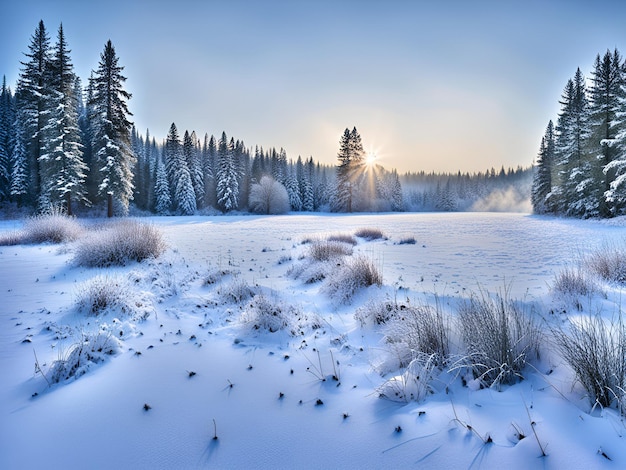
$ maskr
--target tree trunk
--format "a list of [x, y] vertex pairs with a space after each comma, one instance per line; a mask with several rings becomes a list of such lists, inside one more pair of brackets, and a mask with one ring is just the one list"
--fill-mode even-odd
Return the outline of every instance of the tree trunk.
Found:
[[67, 214], [68, 216], [72, 216], [73, 214], [72, 215], [71, 197], [71, 193], [69, 192], [66, 193], [66, 198]]
[[107, 216], [108, 218], [112, 218], [113, 216], [113, 197], [111, 193], [110, 192], [107, 196]]

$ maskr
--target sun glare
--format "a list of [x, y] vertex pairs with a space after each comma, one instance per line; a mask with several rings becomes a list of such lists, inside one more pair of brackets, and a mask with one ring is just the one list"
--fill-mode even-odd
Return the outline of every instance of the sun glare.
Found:
[[365, 162], [368, 167], [371, 167], [375, 165], [376, 164], [377, 156], [375, 153], [368, 153], [366, 157]]

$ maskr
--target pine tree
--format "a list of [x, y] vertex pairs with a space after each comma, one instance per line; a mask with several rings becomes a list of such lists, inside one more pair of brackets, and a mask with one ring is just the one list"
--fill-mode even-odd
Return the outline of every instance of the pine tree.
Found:
[[171, 206], [170, 190], [167, 175], [164, 165], [159, 158], [156, 163], [156, 177], [154, 193], [155, 193], [155, 210], [157, 214], [162, 215], [169, 213]]
[[44, 208], [50, 205], [61, 205], [65, 203], [67, 212], [72, 214], [71, 196], [81, 202], [87, 203], [85, 183], [87, 168], [83, 160], [83, 149], [78, 122], [80, 105], [77, 101], [76, 81], [62, 25], [58, 29], [58, 36], [48, 68], [49, 92], [47, 96], [47, 110], [45, 114], [45, 126], [41, 129], [42, 145], [39, 161], [41, 188], [39, 199], [39, 206]]
[[[50, 52], [49, 39], [43, 21], [40, 21], [32, 37], [29, 46], [29, 52], [25, 54], [28, 59], [27, 63], [22, 61], [23, 68], [19, 77], [16, 92], [16, 107], [22, 129], [23, 142], [22, 143], [26, 157], [27, 184], [29, 188], [27, 192], [30, 197], [30, 202], [35, 202], [39, 196], [40, 188], [40, 180], [39, 161], [42, 145], [42, 138], [41, 131], [45, 124], [46, 102], [49, 94], [48, 85], [48, 76], [47, 72], [50, 60]], [[24, 165], [20, 164], [20, 168], [24, 169]]]
[[223, 132], [218, 145], [216, 182], [217, 188], [217, 204], [220, 209], [225, 212], [231, 211], [237, 209], [239, 193], [237, 168], [234, 160], [235, 144], [232, 138], [229, 143], [225, 132]]
[[546, 128], [545, 134], [542, 138], [534, 175], [531, 193], [531, 201], [535, 212], [541, 214], [551, 211], [552, 209], [548, 202], [553, 190], [552, 179], [555, 150], [555, 144], [554, 127], [551, 119]]
[[621, 56], [616, 48], [612, 54], [608, 49], [602, 59], [597, 55], [592, 74], [590, 93], [591, 100], [590, 107], [590, 130], [589, 149], [592, 166], [591, 171], [594, 182], [589, 188], [589, 192], [585, 194], [585, 217], [598, 216], [607, 217], [615, 215], [619, 207], [615, 206], [616, 199], [611, 198], [611, 186], [617, 175], [617, 170], [612, 163], [622, 150], [621, 143], [617, 138], [623, 128], [623, 123], [619, 118], [624, 97], [624, 74]]
[[183, 139], [183, 157], [188, 167], [193, 188], [196, 199], [196, 207], [201, 206], [204, 202], [204, 190], [203, 172], [201, 164], [197, 139], [197, 138], [194, 130], [190, 135], [186, 130]]
[[358, 131], [355, 126], [351, 132], [347, 127], [340, 141], [340, 147], [338, 155], [339, 163], [337, 167], [337, 185], [335, 198], [332, 209], [339, 212], [351, 212], [359, 206], [356, 197], [359, 184], [362, 177], [362, 172], [364, 151]]
[[216, 196], [215, 172], [217, 150], [214, 136], [209, 137], [205, 133], [201, 156], [204, 187], [204, 207], [215, 207], [217, 203]]
[[100, 58], [99, 66], [92, 78], [93, 88], [93, 95], [91, 103], [93, 108], [94, 145], [93, 149], [99, 169], [99, 195], [107, 197], [108, 209], [108, 215], [113, 216], [113, 204], [115, 200], [118, 211], [122, 214], [126, 214], [133, 194], [132, 170], [135, 163], [135, 156], [131, 148], [130, 134], [132, 123], [127, 119], [131, 115], [127, 106], [127, 100], [131, 99], [131, 94], [124, 90], [123, 85], [126, 79], [122, 74], [123, 67], [119, 66], [114, 47], [109, 39]]
[[6, 78], [3, 77], [2, 89], [0, 93], [0, 201], [8, 199], [10, 195], [11, 177], [11, 165], [13, 149], [13, 141], [15, 116], [11, 91], [6, 84]]
[[291, 174], [286, 177], [286, 187], [288, 195], [290, 206], [292, 211], [302, 211], [302, 202], [300, 194], [300, 189], [295, 175]]

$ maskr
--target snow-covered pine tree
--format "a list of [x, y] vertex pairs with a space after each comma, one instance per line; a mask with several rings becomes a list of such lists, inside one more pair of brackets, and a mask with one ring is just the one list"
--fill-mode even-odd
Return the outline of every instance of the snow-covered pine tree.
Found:
[[602, 58], [597, 55], [592, 74], [590, 92], [590, 125], [589, 152], [593, 165], [591, 169], [593, 184], [589, 185], [589, 190], [584, 196], [585, 217], [597, 216], [606, 217], [615, 216], [619, 207], [615, 207], [615, 198], [610, 201], [606, 198], [611, 195], [611, 186], [617, 175], [617, 169], [611, 164], [621, 152], [621, 143], [617, 138], [624, 123], [619, 118], [625, 90], [623, 87], [624, 75], [622, 59], [620, 54], [616, 48], [612, 54], [608, 49]]
[[552, 121], [550, 120], [541, 141], [540, 148], [535, 167], [531, 192], [531, 200], [534, 212], [540, 214], [552, 211], [552, 207], [549, 202], [553, 189], [552, 180], [555, 149], [555, 144], [554, 127]]
[[20, 117], [22, 115], [17, 113], [14, 125], [14, 134], [11, 164], [11, 185], [10, 190], [11, 198], [16, 201], [19, 208], [26, 202], [28, 194], [28, 158], [25, 147], [25, 132], [23, 124]]
[[391, 211], [405, 211], [404, 198], [401, 183], [398, 174], [395, 168], [391, 173]]
[[250, 156], [243, 141], [237, 140], [234, 145], [234, 161], [238, 180], [239, 193], [237, 197], [238, 203], [238, 208], [244, 211], [247, 207], [247, 202], [249, 198], [250, 184], [251, 186], [250, 175]]
[[355, 126], [351, 132], [347, 127], [340, 140], [340, 148], [338, 154], [339, 163], [336, 170], [337, 182], [335, 197], [331, 210], [338, 212], [352, 212], [358, 205], [356, 198], [358, 185], [362, 175], [363, 158], [364, 152], [360, 136]]
[[29, 59], [21, 64], [25, 67], [20, 71], [16, 92], [16, 106], [23, 132], [23, 147], [26, 155], [28, 176], [28, 192], [29, 202], [34, 203], [38, 200], [40, 185], [39, 159], [42, 146], [41, 137], [41, 131], [45, 125], [46, 101], [49, 94], [47, 72], [50, 54], [49, 38], [43, 21], [40, 21], [32, 37], [29, 46], [29, 52], [24, 55]]
[[236, 210], [238, 206], [239, 191], [237, 170], [234, 159], [235, 146], [234, 139], [228, 140], [225, 132], [223, 132], [218, 145], [216, 176], [216, 182], [217, 204], [219, 209], [225, 212]]
[[49, 92], [46, 98], [45, 126], [41, 129], [42, 145], [39, 161], [41, 188], [39, 199], [40, 208], [65, 205], [68, 214], [72, 214], [71, 199], [87, 204], [85, 183], [87, 168], [83, 160], [83, 149], [78, 121], [80, 105], [77, 100], [76, 79], [63, 30], [61, 24], [48, 68]]
[[206, 207], [216, 207], [216, 193], [215, 172], [217, 149], [215, 139], [213, 135], [209, 138], [207, 133], [205, 133], [201, 156], [205, 199], [203, 206]]
[[12, 140], [13, 142], [15, 116], [13, 104], [13, 97], [10, 89], [6, 84], [6, 77], [3, 77], [2, 88], [0, 92], [0, 201], [9, 199], [10, 195], [11, 177], [11, 165], [13, 149]]
[[302, 201], [300, 195], [300, 190], [296, 176], [293, 174], [289, 174], [286, 179], [286, 187], [289, 199], [290, 206], [292, 211], [302, 211]]
[[158, 215], [163, 215], [168, 214], [171, 209], [171, 205], [170, 190], [165, 166], [159, 157], [156, 163], [156, 176], [154, 193], [155, 195], [155, 205], [154, 209]]
[[132, 123], [127, 119], [131, 114], [128, 109], [127, 102], [132, 96], [122, 87], [126, 79], [122, 74], [123, 67], [118, 65], [118, 58], [110, 39], [105, 45], [104, 51], [101, 55], [99, 65], [92, 78], [93, 88], [92, 106], [94, 115], [92, 124], [94, 128], [93, 151], [99, 168], [99, 196], [107, 196], [108, 216], [112, 216], [114, 212], [114, 202], [117, 207], [116, 211], [123, 215], [127, 214], [130, 201], [133, 194], [132, 170], [135, 162], [130, 140], [130, 134]]
[[[191, 175], [175, 123], [172, 124], [168, 133], [164, 149], [164, 156], [171, 196], [172, 204], [176, 210], [185, 215], [193, 214], [196, 210], [195, 197]], [[190, 135], [186, 132], [187, 139], [189, 140]]]
[[203, 173], [201, 164], [197, 137], [195, 131], [190, 134], [186, 130], [183, 139], [183, 157], [188, 167], [194, 192], [196, 199], [196, 207], [201, 207], [204, 202], [204, 188]]

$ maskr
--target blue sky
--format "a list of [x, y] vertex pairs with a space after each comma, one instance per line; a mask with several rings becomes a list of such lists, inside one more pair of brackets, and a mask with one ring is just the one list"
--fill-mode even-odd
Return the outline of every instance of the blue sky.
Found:
[[137, 129], [163, 139], [172, 121], [179, 129], [219, 135], [223, 131], [251, 146], [284, 147], [291, 159], [301, 155], [334, 165], [341, 134], [346, 127], [357, 127], [367, 150], [376, 151], [382, 164], [403, 171], [467, 171], [531, 164], [548, 120], [556, 118], [561, 91], [578, 66], [588, 77], [596, 54], [616, 47], [626, 55], [626, 3], [601, 1], [278, 1], [87, 1], [21, 0], [2, 6], [3, 25], [0, 29], [0, 73], [13, 88], [32, 34], [42, 18], [53, 42], [62, 21], [76, 71], [85, 81], [96, 66], [106, 41], [111, 38], [127, 77], [127, 90], [134, 95], [129, 104]]

